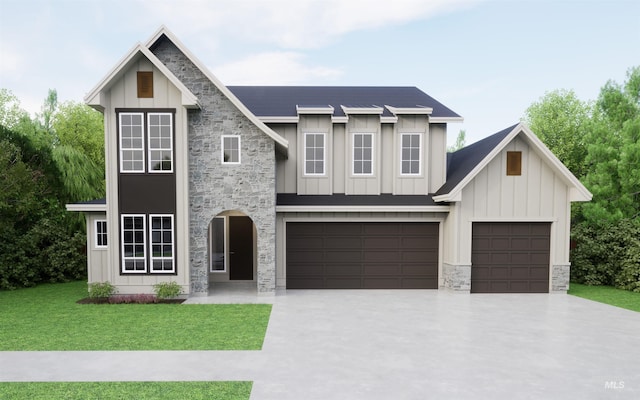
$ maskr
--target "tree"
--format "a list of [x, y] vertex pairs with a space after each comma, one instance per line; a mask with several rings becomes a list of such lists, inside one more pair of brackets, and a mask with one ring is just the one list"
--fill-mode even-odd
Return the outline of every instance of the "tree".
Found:
[[624, 219], [634, 219], [640, 217], [640, 91], [640, 67], [630, 68], [627, 74], [627, 80], [623, 86], [610, 81], [601, 89], [592, 123], [592, 128], [587, 136], [588, 152], [585, 158], [587, 172], [584, 182], [593, 195], [593, 201], [584, 205], [583, 210], [585, 218], [595, 224], [599, 221], [609, 221], [614, 222]]
[[593, 106], [578, 99], [573, 91], [557, 90], [545, 94], [540, 100], [532, 104], [525, 112], [525, 121], [533, 131], [541, 140], [567, 167], [576, 177], [581, 178], [585, 173], [585, 159], [587, 152], [587, 146], [584, 138], [590, 128], [590, 120]]
[[465, 146], [466, 138], [466, 131], [464, 130], [460, 130], [455, 143], [454, 145], [447, 147], [447, 152], [454, 152], [461, 149]]
[[9, 90], [2, 88], [0, 90], [0, 125], [10, 129], [19, 124], [21, 120], [29, 117], [27, 112], [20, 107], [20, 102], [16, 96]]
[[[42, 107], [42, 113], [38, 115], [43, 128], [45, 132], [51, 135], [53, 134], [52, 125], [52, 121], [58, 105], [57, 96], [57, 91], [54, 89], [49, 89], [48, 94], [46, 98]], [[54, 141], [55, 144], [55, 138]]]

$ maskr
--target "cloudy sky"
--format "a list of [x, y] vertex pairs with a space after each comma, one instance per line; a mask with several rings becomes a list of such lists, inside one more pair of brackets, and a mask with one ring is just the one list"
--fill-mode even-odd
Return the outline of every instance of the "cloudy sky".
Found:
[[468, 144], [517, 122], [528, 106], [549, 91], [562, 88], [574, 90], [582, 100], [595, 99], [601, 86], [610, 79], [623, 83], [628, 67], [640, 64], [640, 0], [487, 0], [178, 0], [0, 0], [0, 87], [9, 89], [20, 99], [22, 107], [33, 113], [38, 111], [49, 88], [56, 88], [60, 101], [79, 101], [136, 43], [145, 41], [164, 23], [224, 84], [417, 86], [464, 117], [465, 123], [451, 125], [449, 138], [453, 141], [460, 128], [467, 131]]

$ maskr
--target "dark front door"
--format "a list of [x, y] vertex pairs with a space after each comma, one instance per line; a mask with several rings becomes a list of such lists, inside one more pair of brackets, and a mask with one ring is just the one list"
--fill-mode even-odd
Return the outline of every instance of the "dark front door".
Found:
[[230, 280], [253, 280], [253, 222], [249, 217], [241, 216], [229, 216], [229, 266]]

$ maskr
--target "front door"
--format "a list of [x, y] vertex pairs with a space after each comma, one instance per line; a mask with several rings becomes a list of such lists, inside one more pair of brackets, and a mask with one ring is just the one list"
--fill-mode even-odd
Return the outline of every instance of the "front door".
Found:
[[229, 223], [229, 279], [232, 280], [253, 280], [253, 222], [249, 217], [243, 216], [229, 216]]

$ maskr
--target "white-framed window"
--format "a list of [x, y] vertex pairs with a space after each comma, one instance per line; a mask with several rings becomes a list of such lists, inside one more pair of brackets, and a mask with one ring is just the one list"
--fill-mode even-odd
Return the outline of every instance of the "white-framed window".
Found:
[[174, 224], [173, 215], [149, 215], [150, 248], [150, 273], [171, 273], [175, 272], [174, 241], [174, 235], [173, 228]]
[[145, 172], [144, 145], [144, 114], [138, 112], [132, 113], [119, 113], [119, 120], [120, 142], [120, 172]]
[[373, 133], [353, 133], [353, 158], [352, 171], [353, 175], [373, 175]]
[[401, 175], [419, 175], [421, 170], [421, 134], [417, 133], [403, 133], [401, 136]]
[[240, 136], [234, 135], [222, 135], [222, 152], [221, 156], [222, 164], [241, 164], [241, 153], [240, 148], [241, 140]]
[[107, 220], [95, 220], [95, 248], [107, 248]]
[[146, 241], [145, 243], [146, 234], [145, 215], [137, 214], [123, 214], [121, 217], [121, 225], [122, 261], [122, 273], [146, 273]]
[[325, 133], [304, 133], [304, 175], [325, 175]]
[[173, 115], [170, 113], [147, 113], [148, 145], [148, 161], [149, 159], [148, 171], [153, 173], [158, 172], [173, 172]]
[[225, 252], [226, 224], [226, 217], [222, 216], [213, 218], [211, 222], [210, 227], [210, 272], [226, 272]]

